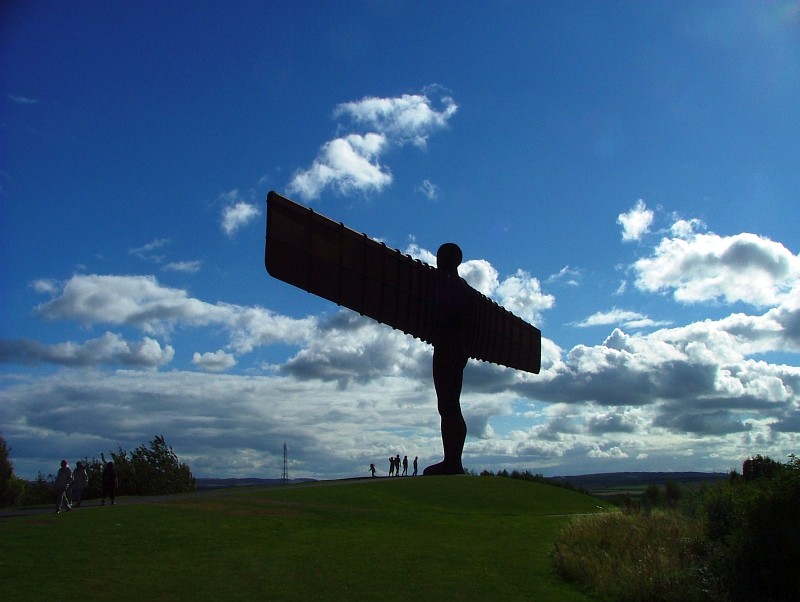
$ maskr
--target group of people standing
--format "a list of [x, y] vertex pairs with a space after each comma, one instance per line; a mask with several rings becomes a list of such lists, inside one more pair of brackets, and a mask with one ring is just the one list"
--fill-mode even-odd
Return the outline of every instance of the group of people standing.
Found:
[[[403, 456], [402, 462], [399, 454], [393, 457], [391, 455], [389, 459], [390, 466], [388, 476], [408, 476], [408, 471], [409, 463], [408, 456]], [[418, 470], [418, 457], [415, 457], [412, 464], [413, 472], [411, 476], [417, 476]], [[374, 478], [376, 475], [376, 469], [374, 463], [370, 465], [370, 472]], [[401, 470], [401, 465], [402, 467], [402, 473]]]
[[[64, 509], [71, 511], [73, 507], [80, 507], [83, 493], [88, 484], [88, 474], [86, 467], [82, 461], [78, 461], [74, 473], [66, 460], [62, 460], [54, 483], [57, 491], [56, 504], [56, 513], [60, 513]], [[118, 479], [112, 462], [108, 462], [104, 467], [101, 475], [102, 485], [102, 499], [101, 504], [105, 506], [105, 498], [109, 496], [111, 504], [115, 504]]]

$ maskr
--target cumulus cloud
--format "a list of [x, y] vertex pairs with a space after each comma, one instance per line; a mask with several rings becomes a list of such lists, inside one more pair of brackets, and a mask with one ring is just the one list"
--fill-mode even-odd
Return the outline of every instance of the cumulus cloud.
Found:
[[228, 330], [231, 348], [238, 353], [245, 353], [257, 346], [276, 342], [295, 343], [305, 340], [313, 330], [315, 319], [294, 319], [257, 307], [246, 307], [223, 303], [211, 304], [189, 296], [185, 290], [164, 286], [151, 276], [83, 275], [75, 275], [66, 282], [54, 298], [36, 307], [36, 314], [50, 320], [73, 320], [87, 326], [98, 324], [111, 324], [137, 327], [149, 334], [168, 333], [177, 325], [187, 327], [221, 326]]
[[[33, 289], [53, 297], [35, 310], [47, 319], [75, 320], [89, 327], [99, 324], [138, 328], [148, 335], [136, 344], [111, 333], [84, 343], [45, 345], [28, 341], [5, 341], [0, 348], [2, 361], [45, 362], [77, 368], [33, 379], [19, 378], [0, 389], [0, 420], [15, 449], [34, 449], [43, 436], [76, 446], [75, 457], [91, 452], [113, 427], [122, 439], [105, 446], [137, 445], [151, 437], [153, 420], [181, 436], [177, 444], [191, 449], [191, 465], [198, 474], [253, 475], [272, 469], [279, 474], [283, 440], [287, 440], [297, 463], [295, 474], [330, 477], [332, 464], [351, 475], [355, 461], [366, 466], [391, 450], [412, 451], [424, 462], [437, 460], [441, 445], [430, 372], [431, 347], [344, 309], [319, 318], [292, 319], [261, 308], [203, 301], [150, 277], [77, 275], [65, 282], [39, 280]], [[650, 319], [639, 311], [615, 308], [589, 316], [580, 325], [615, 326], [602, 344], [562, 349], [547, 337], [542, 340], [542, 372], [535, 376], [471, 360], [465, 369], [462, 403], [470, 429], [463, 460], [469, 466], [546, 470], [555, 465], [574, 471], [652, 469], [667, 458], [674, 469], [717, 469], [756, 450], [778, 456], [797, 447], [800, 399], [800, 367], [767, 361], [769, 354], [800, 352], [800, 287], [791, 284], [793, 255], [760, 239], [746, 239], [785, 261], [743, 262], [773, 276], [773, 304], [757, 315], [736, 314], [643, 333], [633, 332]], [[534, 317], [554, 303], [535, 279], [519, 271], [503, 279], [488, 261], [464, 261], [459, 272], [471, 285], [518, 313]], [[88, 369], [97, 364], [137, 367], [160, 367], [172, 358], [173, 349], [154, 340], [159, 334], [209, 326], [228, 337], [220, 351], [192, 355], [197, 372], [124, 370], [111, 374]], [[266, 377], [239, 368], [239, 355], [273, 343], [293, 346], [288, 360], [272, 365]], [[697, 244], [698, 225], [670, 228], [670, 239]], [[76, 426], [75, 413], [62, 411], [77, 404], [94, 417], [91, 426]], [[409, 253], [435, 264], [434, 253], [412, 244]], [[517, 418], [514, 429], [503, 428], [505, 418]], [[708, 273], [700, 269], [694, 276], [702, 281]], [[241, 374], [221, 374], [236, 367]]]
[[[412, 144], [423, 148], [433, 133], [444, 128], [458, 108], [450, 96], [442, 96], [437, 100], [424, 93], [390, 98], [367, 97], [358, 101], [343, 103], [334, 108], [334, 117], [341, 120], [340, 127], [348, 133], [323, 144], [311, 166], [296, 172], [287, 187], [289, 193], [296, 194], [306, 200], [314, 200], [328, 187], [342, 194], [350, 194], [356, 192], [378, 192], [392, 183], [391, 169], [381, 164], [381, 157], [391, 148]], [[430, 185], [425, 190], [429, 193], [436, 190]]]
[[223, 231], [227, 236], [231, 237], [242, 227], [250, 223], [260, 215], [260, 211], [257, 206], [241, 198], [241, 196], [238, 190], [232, 190], [220, 196], [220, 198], [225, 204], [222, 211], [221, 223], [221, 227]]
[[[390, 139], [399, 144], [411, 143], [423, 147], [432, 133], [446, 127], [449, 120], [457, 111], [457, 106], [451, 97], [444, 95], [440, 97], [441, 111], [434, 107], [435, 102], [428, 95], [424, 94], [405, 94], [399, 97], [387, 98], [367, 97], [359, 101], [343, 103], [336, 107], [334, 115], [338, 117], [350, 117], [355, 124], [387, 135]], [[432, 88], [431, 92], [437, 93], [440, 91]]]
[[236, 365], [236, 361], [233, 355], [222, 350], [214, 352], [209, 352], [201, 354], [196, 352], [193, 354], [192, 363], [202, 370], [208, 372], [218, 372], [226, 370]]
[[[768, 314], [760, 317], [733, 316], [717, 321], [706, 321], [677, 328], [660, 330], [647, 335], [628, 335], [617, 327], [601, 346], [575, 346], [564, 359], [543, 365], [542, 378], [526, 380], [515, 385], [520, 392], [532, 398], [567, 404], [594, 404], [611, 408], [651, 408], [650, 427], [666, 429], [677, 434], [688, 432], [711, 434], [741, 433], [750, 430], [750, 421], [763, 419], [776, 424], [788, 418], [800, 402], [800, 368], [751, 359], [746, 355], [785, 348], [787, 336]], [[600, 423], [596, 417], [588, 425], [591, 431], [614, 420], [606, 416]]]
[[281, 373], [290, 375], [302, 380], [310, 378], [336, 382], [341, 390], [347, 389], [352, 383], [363, 384], [389, 376], [409, 378], [427, 377], [431, 355], [429, 346], [409, 336], [346, 310], [342, 310], [321, 322], [315, 338], [281, 367]]
[[682, 237], [666, 237], [661, 240], [651, 256], [640, 259], [632, 266], [636, 274], [635, 286], [645, 292], [672, 291], [676, 300], [688, 303], [709, 301], [742, 302], [757, 306], [775, 305], [800, 284], [800, 258], [780, 243], [749, 233], [743, 233], [731, 236], [721, 236], [711, 233], [686, 236], [686, 231], [680, 228]]
[[542, 292], [539, 280], [523, 270], [519, 270], [512, 276], [508, 277], [498, 284], [496, 292], [499, 297], [499, 303], [519, 317], [529, 322], [538, 323], [542, 322], [541, 312], [553, 307], [555, 300], [553, 296]]
[[654, 217], [653, 211], [647, 208], [643, 200], [639, 199], [633, 208], [626, 213], [620, 214], [617, 219], [617, 223], [622, 226], [622, 241], [634, 241], [639, 240], [642, 236], [648, 232], [653, 221]]
[[58, 365], [75, 367], [90, 366], [101, 364], [116, 364], [137, 368], [154, 368], [170, 363], [174, 356], [174, 348], [169, 345], [162, 346], [157, 340], [147, 337], [138, 342], [125, 341], [120, 335], [108, 332], [100, 337], [88, 340], [81, 344], [71, 342], [49, 345], [26, 339], [8, 340], [0, 340], [0, 362], [11, 363], [50, 363]]
[[365, 136], [354, 134], [328, 142], [324, 145], [310, 168], [296, 173], [288, 187], [289, 192], [298, 194], [302, 199], [316, 199], [326, 187], [333, 187], [338, 193], [345, 194], [356, 192], [378, 192], [392, 182], [392, 176], [388, 169], [378, 164], [378, 157], [387, 143], [385, 136], [372, 133]]

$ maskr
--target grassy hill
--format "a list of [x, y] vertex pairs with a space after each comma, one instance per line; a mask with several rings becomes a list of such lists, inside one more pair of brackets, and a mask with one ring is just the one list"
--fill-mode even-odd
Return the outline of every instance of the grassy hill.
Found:
[[549, 553], [556, 531], [568, 521], [570, 514], [596, 512], [596, 499], [552, 486], [502, 478], [462, 477], [386, 479], [322, 482], [280, 487], [226, 489], [170, 497], [156, 502], [100, 507], [83, 507], [72, 512], [3, 519], [0, 523], [0, 582], [9, 600], [41, 600], [51, 598], [93, 600], [308, 600], [588, 600], [581, 592], [555, 576]]

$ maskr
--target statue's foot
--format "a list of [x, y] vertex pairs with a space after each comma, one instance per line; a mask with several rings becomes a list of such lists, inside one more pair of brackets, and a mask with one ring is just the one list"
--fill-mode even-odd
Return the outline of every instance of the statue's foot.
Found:
[[423, 474], [424, 476], [445, 475], [455, 475], [464, 474], [463, 468], [460, 462], [456, 463], [448, 463], [444, 461], [430, 466], [424, 469]]

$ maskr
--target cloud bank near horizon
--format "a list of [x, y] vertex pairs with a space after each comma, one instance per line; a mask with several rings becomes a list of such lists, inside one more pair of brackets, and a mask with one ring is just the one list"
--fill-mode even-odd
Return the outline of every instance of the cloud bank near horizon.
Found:
[[[414, 450], [414, 455], [435, 460], [440, 443], [430, 373], [431, 348], [415, 339], [342, 309], [323, 316], [291, 317], [264, 308], [208, 302], [147, 276], [78, 274], [63, 282], [37, 280], [33, 288], [51, 297], [33, 309], [45, 321], [71, 321], [88, 330], [105, 328], [100, 336], [48, 345], [31, 340], [4, 340], [0, 346], [0, 362], [58, 366], [34, 379], [9, 375], [1, 392], [0, 417], [6, 435], [13, 434], [21, 470], [48, 459], [37, 457], [36, 443], [42, 436], [78, 456], [117, 447], [115, 436], [132, 447], [152, 437], [152, 431], [177, 433], [170, 441], [190, 459], [197, 474], [262, 475], [277, 459], [263, 452], [265, 439], [291, 440], [295, 475], [332, 475], [331, 462], [371, 462], [392, 450]], [[630, 268], [639, 291], [670, 296], [678, 303], [748, 304], [755, 310], [678, 326], [660, 324], [638, 311], [614, 309], [586, 317], [576, 327], [612, 329], [602, 344], [562, 350], [555, 341], [543, 340], [542, 374], [535, 376], [472, 361], [466, 370], [463, 403], [470, 432], [464, 459], [500, 466], [588, 466], [588, 458], [612, 466], [623, 460], [645, 463], [656, 458], [677, 457], [673, 466], [715, 469], [754, 443], [767, 450], [795, 449], [800, 441], [800, 368], [768, 360], [771, 354], [800, 353], [800, 259], [779, 243], [747, 233], [728, 236], [697, 232], [676, 221]], [[487, 260], [473, 259], [462, 263], [461, 272], [471, 285], [528, 319], [537, 320], [558, 300], [522, 269], [503, 279]], [[221, 349], [182, 349], [170, 340], [175, 331], [215, 329], [227, 340]], [[247, 358], [278, 345], [292, 350], [287, 357], [255, 367]], [[197, 371], [168, 369], [178, 352], [190, 355]], [[504, 418], [523, 417], [529, 428], [503, 429]], [[411, 244], [407, 253], [430, 260], [430, 251]], [[127, 340], [123, 333], [145, 335]]]

